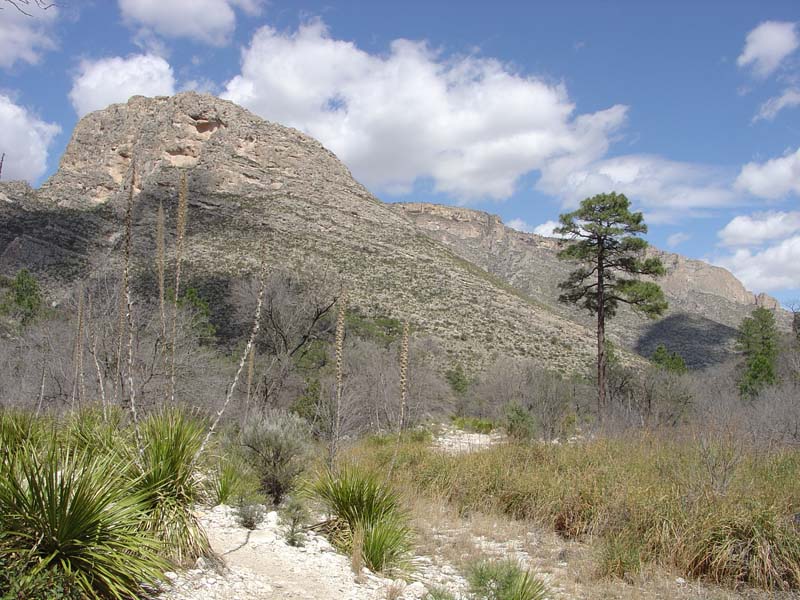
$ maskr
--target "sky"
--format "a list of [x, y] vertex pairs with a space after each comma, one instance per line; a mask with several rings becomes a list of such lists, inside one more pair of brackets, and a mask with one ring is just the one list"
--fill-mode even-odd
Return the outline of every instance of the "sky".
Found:
[[155, 97], [192, 89], [232, 100], [266, 119], [293, 126], [321, 140], [377, 196], [386, 201], [422, 201], [460, 205], [497, 214], [512, 228], [549, 235], [560, 214], [572, 210], [586, 197], [609, 191], [624, 193], [649, 224], [648, 239], [653, 245], [729, 268], [751, 291], [771, 293], [787, 305], [800, 300], [800, 8], [798, 0], [610, 1], [599, 0], [547, 2], [408, 0], [402, 2], [241, 0], [62, 0], [47, 9], [26, 1], [0, 0], [0, 152], [6, 153], [2, 179], [26, 179], [36, 187], [52, 174], [80, 116], [138, 94]]

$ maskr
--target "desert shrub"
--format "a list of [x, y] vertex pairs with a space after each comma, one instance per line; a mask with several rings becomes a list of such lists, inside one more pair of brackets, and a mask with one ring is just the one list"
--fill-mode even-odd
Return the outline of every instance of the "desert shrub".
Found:
[[280, 504], [286, 494], [292, 491], [299, 476], [303, 471], [310, 452], [310, 434], [307, 422], [296, 414], [275, 410], [268, 410], [250, 421], [243, 429], [241, 436], [241, 442], [245, 450], [245, 454], [258, 477], [262, 491], [271, 497], [276, 506]]
[[201, 497], [203, 492], [195, 458], [205, 434], [204, 423], [180, 409], [170, 409], [150, 415], [141, 425], [142, 452], [136, 461], [140, 463], [142, 474], [135, 488], [145, 494], [147, 502], [147, 517], [144, 527], [161, 540], [164, 554], [179, 563], [209, 554], [210, 546], [205, 534], [192, 510], [194, 505]]
[[424, 600], [456, 600], [456, 597], [451, 593], [445, 589], [435, 587], [430, 589], [424, 598]]
[[510, 559], [504, 560], [485, 560], [475, 563], [469, 567], [467, 575], [471, 593], [477, 598], [488, 600], [545, 600], [547, 593], [545, 585], [528, 571], [523, 569], [517, 561]]
[[115, 454], [121, 458], [130, 451], [132, 440], [124, 425], [124, 413], [120, 407], [109, 407], [104, 415], [102, 410], [96, 406], [87, 406], [69, 415], [61, 427], [62, 435], [71, 444], [78, 448], [95, 451], [104, 454]]
[[266, 512], [262, 504], [254, 503], [249, 500], [241, 499], [236, 508], [235, 514], [238, 524], [243, 527], [250, 530], [255, 530], [258, 526], [265, 519]]
[[535, 420], [532, 414], [518, 403], [512, 403], [506, 407], [505, 416], [505, 427], [508, 435], [515, 439], [522, 440], [530, 439], [535, 436], [536, 428]]
[[284, 528], [285, 539], [290, 546], [298, 547], [303, 545], [305, 540], [304, 529], [310, 518], [309, 512], [305, 504], [297, 497], [293, 496], [286, 504], [280, 513], [280, 519]]
[[37, 570], [38, 558], [27, 552], [17, 553], [0, 553], [0, 596], [5, 600], [25, 600], [33, 598], [40, 600], [82, 600], [86, 597], [76, 586], [72, 577], [65, 573], [55, 569]]
[[485, 434], [491, 433], [494, 428], [494, 424], [489, 420], [476, 417], [455, 417], [453, 420], [453, 425], [458, 429], [470, 432]]
[[322, 502], [332, 516], [332, 542], [342, 551], [351, 552], [354, 536], [358, 531], [364, 565], [374, 571], [381, 572], [404, 568], [411, 546], [412, 533], [405, 512], [400, 508], [398, 495], [371, 474], [351, 467], [345, 467], [337, 473], [328, 472], [321, 476], [311, 487], [311, 493]]
[[[22, 566], [20, 578], [6, 572], [3, 593], [27, 598], [42, 597], [40, 588], [49, 586], [53, 595], [60, 588], [64, 597], [112, 598], [137, 597], [142, 591], [142, 584], [152, 584], [161, 577], [166, 562], [159, 556], [159, 545], [141, 524], [147, 507], [145, 494], [132, 491], [128, 470], [114, 458], [55, 444], [46, 449], [37, 449], [27, 445], [11, 455], [6, 454], [0, 462], [0, 559], [11, 571]], [[37, 565], [32, 569], [25, 569], [23, 565]]]

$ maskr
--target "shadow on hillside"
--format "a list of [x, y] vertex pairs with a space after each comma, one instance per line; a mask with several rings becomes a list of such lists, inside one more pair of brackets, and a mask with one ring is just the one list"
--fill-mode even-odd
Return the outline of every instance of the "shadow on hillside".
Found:
[[638, 340], [635, 346], [636, 352], [649, 359], [659, 344], [664, 344], [669, 351], [680, 353], [690, 368], [703, 368], [724, 362], [733, 355], [737, 330], [733, 328], [699, 316], [686, 313], [675, 313], [645, 328], [644, 333]]

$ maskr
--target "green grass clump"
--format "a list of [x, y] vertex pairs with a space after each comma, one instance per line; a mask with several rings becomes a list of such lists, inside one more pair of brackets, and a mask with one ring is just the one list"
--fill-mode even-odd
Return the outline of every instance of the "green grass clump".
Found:
[[398, 496], [389, 488], [378, 481], [376, 477], [367, 472], [350, 467], [346, 467], [336, 473], [326, 472], [311, 486], [311, 493], [322, 502], [333, 518], [333, 543], [346, 553], [352, 551], [354, 537], [358, 536], [364, 564], [373, 571], [383, 572], [405, 568], [411, 547], [412, 534], [406, 515], [400, 506]]
[[609, 535], [599, 540], [599, 554], [597, 560], [597, 577], [612, 577], [629, 581], [641, 571], [644, 555], [644, 550], [641, 541], [626, 535], [618, 536]]
[[141, 524], [146, 517], [146, 497], [142, 492], [131, 492], [131, 480], [115, 457], [53, 444], [48, 448], [36, 448], [29, 444], [0, 458], [0, 562], [5, 564], [6, 582], [0, 576], [0, 595], [14, 594], [18, 597], [43, 597], [41, 588], [62, 589], [64, 597], [111, 598], [137, 597], [142, 591], [142, 584], [152, 584], [162, 576], [166, 562], [159, 554], [160, 547], [149, 531], [143, 530]]
[[467, 579], [470, 585], [470, 590], [474, 597], [487, 600], [544, 600], [547, 595], [547, 589], [543, 582], [532, 575], [528, 570], [524, 570], [517, 561], [510, 559], [504, 560], [485, 560], [475, 563], [468, 568]]
[[230, 451], [224, 456], [219, 457], [208, 480], [208, 499], [212, 505], [234, 505], [240, 498], [253, 496], [257, 494], [259, 485], [257, 478], [246, 461], [234, 453]]

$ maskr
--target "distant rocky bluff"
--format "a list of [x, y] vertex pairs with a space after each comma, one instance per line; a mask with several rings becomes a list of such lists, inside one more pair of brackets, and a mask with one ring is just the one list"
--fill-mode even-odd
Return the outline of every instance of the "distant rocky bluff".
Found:
[[[78, 123], [57, 172], [36, 191], [23, 182], [0, 182], [0, 273], [9, 275], [24, 267], [36, 273], [56, 302], [82, 277], [120, 268], [123, 222], [131, 171], [135, 162], [134, 259], [138, 273], [152, 272], [157, 208], [163, 202], [172, 229], [181, 173], [185, 173], [189, 184], [188, 269], [193, 283], [221, 298], [233, 279], [255, 272], [264, 252], [269, 264], [310, 273], [333, 273], [348, 288], [353, 308], [364, 315], [410, 320], [418, 336], [430, 336], [441, 346], [449, 362], [479, 367], [498, 355], [525, 356], [561, 372], [589, 371], [595, 352], [591, 316], [557, 302], [557, 285], [571, 267], [556, 258], [559, 241], [505, 228], [498, 217], [478, 211], [425, 204], [384, 204], [353, 179], [347, 168], [320, 143], [298, 131], [262, 119], [229, 101], [189, 92], [170, 97], [136, 98], [87, 115]], [[789, 318], [771, 297], [751, 294], [729, 272], [702, 262], [655, 250], [666, 264], [669, 274], [661, 280], [672, 308], [664, 318], [653, 322], [623, 310], [610, 326], [611, 337], [626, 349], [624, 360], [637, 363], [661, 342], [684, 356], [693, 366], [711, 365], [731, 355], [737, 325], [756, 305], [776, 309], [782, 324]]]

